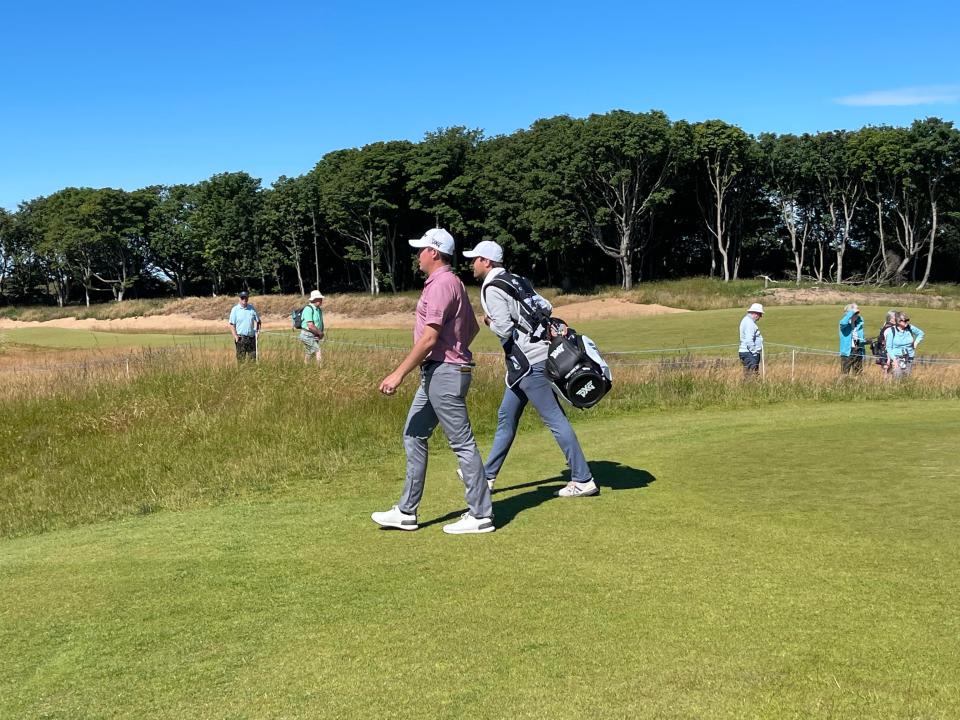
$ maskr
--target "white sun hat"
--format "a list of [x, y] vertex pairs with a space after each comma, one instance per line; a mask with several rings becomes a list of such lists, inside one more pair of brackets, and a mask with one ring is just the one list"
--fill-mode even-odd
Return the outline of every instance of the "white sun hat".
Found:
[[431, 247], [442, 253], [449, 255], [455, 255], [455, 241], [451, 234], [443, 228], [434, 228], [427, 231], [421, 238], [408, 240], [411, 247], [418, 248]]
[[749, 307], [748, 312], [755, 312], [760, 314], [764, 314], [764, 310], [762, 304], [758, 303], [754, 303]]
[[482, 257], [494, 262], [503, 262], [503, 248], [497, 243], [490, 240], [483, 240], [477, 244], [475, 248], [463, 251], [463, 256], [469, 258]]

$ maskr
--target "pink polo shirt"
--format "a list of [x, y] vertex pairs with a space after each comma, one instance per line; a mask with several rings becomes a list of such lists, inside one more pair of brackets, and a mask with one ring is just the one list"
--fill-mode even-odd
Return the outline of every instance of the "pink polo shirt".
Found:
[[472, 354], [469, 349], [469, 344], [479, 329], [475, 314], [470, 304], [464, 285], [448, 266], [443, 266], [428, 276], [417, 305], [414, 338], [415, 343], [420, 339], [427, 325], [436, 325], [440, 328], [438, 340], [425, 360], [459, 364], [472, 363]]

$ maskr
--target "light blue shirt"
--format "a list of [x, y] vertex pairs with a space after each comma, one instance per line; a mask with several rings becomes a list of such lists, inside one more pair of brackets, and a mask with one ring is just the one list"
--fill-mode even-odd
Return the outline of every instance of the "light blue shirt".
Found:
[[746, 352], [756, 354], [761, 352], [763, 347], [763, 339], [757, 324], [748, 312], [741, 321], [739, 331], [740, 339], [739, 352]]
[[854, 311], [847, 311], [841, 319], [839, 325], [840, 355], [846, 357], [851, 355], [854, 337], [858, 342], [858, 354], [863, 354], [865, 345], [865, 339], [863, 327], [863, 319], [858, 313], [854, 319]]
[[260, 317], [250, 302], [245, 308], [239, 303], [231, 309], [229, 320], [229, 324], [235, 326], [238, 335], [252, 337], [256, 334], [257, 327], [260, 323]]
[[924, 337], [924, 332], [917, 326], [909, 325], [907, 330], [902, 330], [894, 326], [889, 327], [885, 333], [886, 351], [888, 358], [895, 361], [900, 358], [905, 354], [912, 360], [915, 356], [915, 352], [914, 343], [919, 344]]

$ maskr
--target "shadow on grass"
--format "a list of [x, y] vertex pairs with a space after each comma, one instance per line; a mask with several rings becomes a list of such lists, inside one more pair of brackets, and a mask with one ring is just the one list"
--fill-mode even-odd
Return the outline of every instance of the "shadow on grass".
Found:
[[[498, 529], [506, 526], [519, 514], [550, 500], [556, 500], [562, 502], [587, 502], [593, 497], [571, 499], [555, 497], [554, 493], [570, 480], [569, 469], [564, 471], [561, 475], [506, 487], [498, 487], [493, 491], [495, 524]], [[596, 461], [589, 463], [595, 481], [601, 489], [601, 496], [605, 490], [617, 491], [644, 488], [657, 479], [649, 472], [611, 461]], [[457, 519], [467, 510], [463, 509], [420, 523], [420, 529]], [[526, 489], [528, 491], [497, 500], [498, 495]]]

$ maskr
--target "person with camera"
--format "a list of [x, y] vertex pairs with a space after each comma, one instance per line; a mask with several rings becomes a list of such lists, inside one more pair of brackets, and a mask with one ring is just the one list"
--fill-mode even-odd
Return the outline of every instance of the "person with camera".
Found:
[[[555, 494], [560, 497], [578, 497], [596, 495], [599, 491], [576, 435], [557, 398], [545, 373], [551, 336], [545, 327], [533, 327], [520, 310], [519, 301], [490, 282], [507, 273], [503, 265], [503, 251], [500, 245], [490, 240], [483, 240], [472, 250], [463, 252], [464, 257], [473, 258], [473, 274], [481, 282], [481, 302], [484, 312], [484, 323], [500, 340], [505, 350], [507, 367], [506, 386], [498, 414], [498, 423], [492, 447], [484, 467], [485, 476], [491, 489], [516, 436], [519, 421], [527, 404], [532, 404], [543, 422], [551, 431], [566, 459], [571, 475], [569, 483]], [[536, 293], [525, 279], [513, 276], [528, 287], [529, 300], [543, 316], [549, 317], [552, 307], [548, 301]]]
[[865, 348], [864, 322], [857, 303], [850, 303], [844, 309], [844, 313], [839, 322], [839, 347], [841, 374], [862, 374]]
[[905, 312], [898, 312], [895, 317], [895, 326], [888, 328], [885, 332], [885, 342], [888, 372], [892, 372], [892, 376], [896, 380], [911, 375], [917, 347], [924, 337], [924, 333], [919, 327], [910, 325], [910, 318]]
[[741, 321], [739, 328], [739, 357], [743, 366], [745, 378], [759, 373], [763, 346], [763, 339], [757, 323], [762, 317], [764, 312], [763, 307], [760, 303], [753, 303]]

